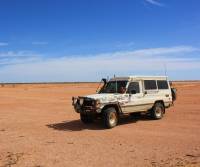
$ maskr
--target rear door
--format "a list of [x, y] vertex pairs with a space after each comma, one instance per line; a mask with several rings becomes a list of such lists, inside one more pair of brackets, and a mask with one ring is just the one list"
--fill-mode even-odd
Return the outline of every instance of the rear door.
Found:
[[166, 80], [157, 80], [158, 92], [158, 97], [164, 101], [166, 107], [170, 105], [171, 102], [172, 104], [171, 88], [170, 90], [169, 82]]
[[158, 97], [159, 92], [157, 87], [157, 83], [156, 80], [145, 80], [143, 81], [144, 95], [143, 100], [145, 104], [145, 110], [148, 110], [152, 108], [156, 100], [159, 100], [159, 95]]

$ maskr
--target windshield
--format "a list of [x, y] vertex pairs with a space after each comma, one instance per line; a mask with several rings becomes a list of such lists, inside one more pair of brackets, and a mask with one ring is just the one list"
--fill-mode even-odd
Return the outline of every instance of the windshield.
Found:
[[128, 81], [109, 81], [105, 86], [101, 92], [102, 93], [125, 93], [126, 89], [126, 86]]

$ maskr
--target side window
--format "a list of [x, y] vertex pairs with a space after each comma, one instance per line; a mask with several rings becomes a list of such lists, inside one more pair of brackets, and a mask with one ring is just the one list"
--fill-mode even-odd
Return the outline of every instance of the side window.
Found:
[[168, 89], [169, 87], [168, 86], [168, 82], [165, 80], [159, 80], [157, 81], [158, 89]]
[[128, 93], [133, 94], [140, 93], [140, 89], [139, 82], [131, 82], [129, 85], [128, 89]]
[[144, 84], [145, 90], [148, 90], [157, 89], [156, 81], [154, 80], [144, 80]]

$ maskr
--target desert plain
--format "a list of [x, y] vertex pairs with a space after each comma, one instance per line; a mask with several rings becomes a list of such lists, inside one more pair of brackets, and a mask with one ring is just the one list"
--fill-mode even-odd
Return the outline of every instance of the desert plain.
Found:
[[152, 120], [145, 116], [137, 118], [125, 117], [121, 119], [119, 125], [112, 129], [105, 129], [99, 119], [95, 123], [86, 125], [81, 122], [78, 114], [74, 112], [71, 102], [72, 96], [84, 95], [95, 93], [98, 83], [92, 83], [41, 84], [8, 84], [0, 85], [0, 167], [80, 167], [106, 167], [110, 166], [114, 167], [123, 166], [139, 167], [164, 166], [191, 166], [200, 167], [200, 82], [175, 82], [174, 85], [178, 90], [178, 97], [173, 107], [167, 109], [163, 119], [159, 120]]

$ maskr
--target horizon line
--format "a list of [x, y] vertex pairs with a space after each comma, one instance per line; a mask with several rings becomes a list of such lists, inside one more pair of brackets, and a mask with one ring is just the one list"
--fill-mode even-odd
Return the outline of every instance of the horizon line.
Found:
[[[99, 82], [97, 81], [67, 81], [61, 82], [57, 81], [59, 82], [55, 81], [57, 82], [0, 82], [0, 85], [4, 85], [8, 84], [6, 85], [19, 84], [75, 84], [90, 83], [100, 83], [100, 80]], [[189, 80], [185, 79], [187, 80], [170, 80], [168, 81], [177, 82], [200, 82], [200, 80]]]

